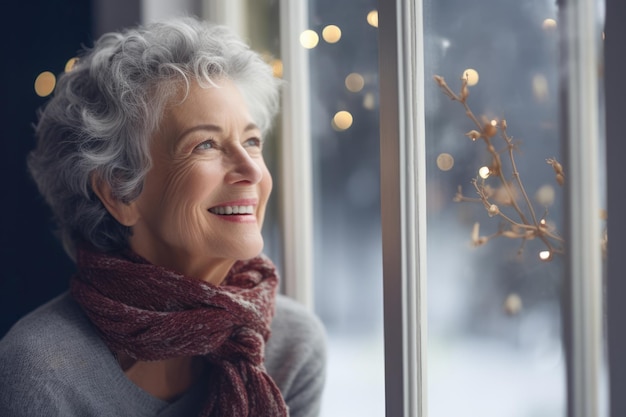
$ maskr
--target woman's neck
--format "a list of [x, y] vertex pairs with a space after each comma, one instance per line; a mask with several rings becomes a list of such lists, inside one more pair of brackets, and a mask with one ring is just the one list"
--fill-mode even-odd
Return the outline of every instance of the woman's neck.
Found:
[[194, 357], [187, 357], [175, 358], [159, 361], [135, 361], [131, 358], [122, 355], [118, 357], [118, 361], [127, 377], [134, 383], [148, 393], [157, 398], [167, 401], [174, 401], [195, 384], [201, 376], [203, 371], [203, 362], [200, 358]]

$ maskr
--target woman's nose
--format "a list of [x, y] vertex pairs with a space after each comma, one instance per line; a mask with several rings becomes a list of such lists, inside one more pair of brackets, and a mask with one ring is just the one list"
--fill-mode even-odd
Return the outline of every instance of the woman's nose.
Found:
[[263, 175], [263, 171], [260, 165], [261, 162], [260, 157], [250, 155], [250, 153], [242, 146], [237, 146], [229, 151], [227, 157], [229, 160], [229, 168], [226, 177], [226, 181], [230, 184], [235, 184], [239, 183], [246, 184], [256, 184], [261, 181]]

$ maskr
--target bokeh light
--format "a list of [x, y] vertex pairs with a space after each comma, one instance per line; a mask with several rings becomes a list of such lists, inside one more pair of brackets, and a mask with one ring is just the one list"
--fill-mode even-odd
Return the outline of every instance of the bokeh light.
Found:
[[303, 47], [308, 49], [312, 49], [316, 47], [317, 46], [319, 42], [319, 38], [318, 34], [314, 31], [309, 29], [302, 32], [300, 36], [300, 42]]
[[536, 201], [543, 206], [548, 207], [553, 205], [555, 200], [555, 196], [556, 192], [553, 186], [549, 184], [544, 184], [536, 191], [535, 196]]
[[278, 78], [282, 78], [283, 76], [283, 64], [282, 60], [278, 59], [273, 59], [270, 64], [271, 64], [273, 72], [274, 77]]
[[489, 167], [485, 166], [484, 166], [480, 168], [478, 172], [480, 177], [484, 179], [488, 178], [490, 175], [490, 171]]
[[334, 129], [338, 131], [342, 131], [346, 130], [351, 127], [353, 121], [353, 117], [351, 113], [347, 111], [339, 111], [333, 117], [331, 125]]
[[363, 107], [369, 110], [374, 110], [376, 105], [376, 101], [375, 96], [372, 92], [369, 92], [363, 96]]
[[325, 41], [332, 44], [337, 42], [340, 40], [341, 36], [342, 35], [341, 30], [338, 26], [334, 25], [327, 25], [322, 31], [322, 36]]
[[41, 97], [46, 97], [52, 93], [55, 87], [56, 83], [56, 78], [53, 73], [48, 71], [44, 71], [38, 75], [35, 81], [34, 88], [37, 95]]
[[516, 315], [521, 311], [523, 307], [523, 303], [521, 297], [515, 293], [511, 293], [506, 297], [504, 304], [504, 309], [507, 314], [512, 315]]
[[365, 82], [363, 76], [357, 73], [350, 73], [345, 79], [345, 85], [348, 90], [355, 93], [360, 91], [363, 89]]
[[378, 12], [377, 10], [373, 10], [369, 12], [367, 16], [367, 22], [372, 26], [377, 28], [378, 26]]
[[78, 59], [77, 57], [73, 57], [66, 62], [64, 69], [65, 72], [70, 72], [74, 67]]
[[543, 30], [547, 31], [551, 31], [555, 29], [556, 29], [557, 25], [556, 19], [548, 18], [543, 21], [542, 26]]
[[454, 158], [448, 153], [442, 153], [437, 156], [436, 163], [438, 168], [443, 171], [449, 171], [454, 165]]
[[542, 102], [546, 101], [548, 98], [548, 82], [545, 76], [541, 74], [538, 74], [533, 77], [532, 82], [533, 95], [537, 101]]
[[552, 258], [552, 252], [548, 250], [544, 250], [544, 251], [539, 252], [539, 258], [543, 261], [550, 261]]
[[478, 73], [475, 69], [469, 68], [463, 72], [463, 78], [467, 79], [467, 85], [469, 86], [473, 86], [477, 84], [479, 80], [479, 75]]

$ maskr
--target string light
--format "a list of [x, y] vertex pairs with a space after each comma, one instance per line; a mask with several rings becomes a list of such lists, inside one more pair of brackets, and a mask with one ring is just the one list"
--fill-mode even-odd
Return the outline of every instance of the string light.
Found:
[[322, 31], [322, 36], [324, 40], [328, 43], [334, 44], [340, 40], [342, 34], [341, 30], [338, 26], [334, 25], [327, 25]]
[[484, 166], [480, 168], [478, 172], [480, 177], [484, 179], [487, 179], [490, 175], [490, 171], [489, 167], [485, 166]]
[[319, 42], [319, 38], [318, 34], [314, 31], [309, 29], [302, 32], [300, 36], [300, 42], [303, 47], [307, 49], [311, 49], [315, 48], [318, 44]]
[[55, 87], [56, 83], [56, 78], [54, 74], [48, 71], [44, 71], [38, 75], [35, 81], [34, 88], [37, 95], [41, 97], [46, 97], [52, 93]]

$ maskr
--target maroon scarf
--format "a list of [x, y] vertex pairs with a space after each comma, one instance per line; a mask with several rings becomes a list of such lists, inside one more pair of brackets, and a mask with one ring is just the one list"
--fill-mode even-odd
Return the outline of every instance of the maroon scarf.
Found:
[[235, 264], [221, 286], [212, 285], [154, 265], [134, 253], [110, 255], [82, 248], [77, 253], [78, 273], [71, 280], [71, 293], [100, 332], [104, 341], [113, 352], [125, 354], [136, 360], [152, 361], [185, 356], [204, 356], [211, 366], [207, 399], [200, 416], [287, 416], [287, 408], [279, 390], [264, 368], [264, 346], [269, 337], [278, 280], [274, 266], [269, 259], [260, 256], [248, 261], [240, 261]]

